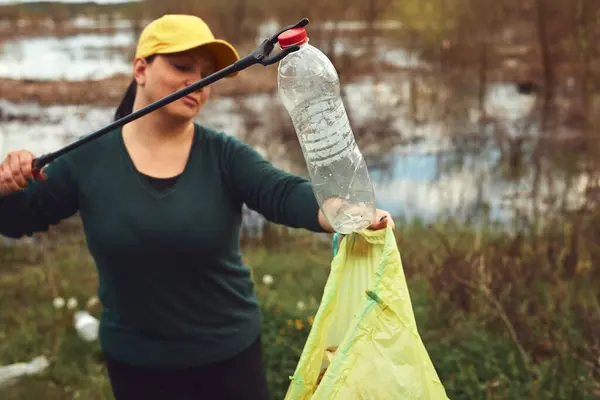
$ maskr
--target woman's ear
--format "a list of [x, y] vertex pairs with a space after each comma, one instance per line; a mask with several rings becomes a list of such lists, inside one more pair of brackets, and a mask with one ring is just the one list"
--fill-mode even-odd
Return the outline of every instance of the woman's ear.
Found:
[[146, 76], [148, 64], [144, 58], [136, 58], [134, 61], [133, 71], [134, 75], [134, 79], [135, 79], [138, 86], [144, 86], [146, 80]]

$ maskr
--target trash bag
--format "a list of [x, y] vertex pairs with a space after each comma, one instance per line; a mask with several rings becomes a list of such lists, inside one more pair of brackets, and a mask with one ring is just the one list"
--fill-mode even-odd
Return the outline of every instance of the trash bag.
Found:
[[26, 376], [42, 373], [50, 364], [49, 360], [44, 356], [38, 356], [28, 362], [21, 362], [10, 364], [11, 365], [0, 366], [0, 389], [16, 383], [19, 378]]
[[284, 400], [344, 400], [363, 399], [444, 400], [448, 397], [419, 335], [399, 252], [392, 227], [380, 230], [366, 230], [343, 237], [336, 253], [334, 244], [334, 256], [322, 299], [307, 340]]

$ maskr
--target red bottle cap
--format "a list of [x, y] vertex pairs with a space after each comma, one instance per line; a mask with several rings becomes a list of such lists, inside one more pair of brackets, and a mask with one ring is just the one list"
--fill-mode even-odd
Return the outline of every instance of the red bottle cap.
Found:
[[306, 31], [304, 28], [293, 28], [295, 29], [290, 29], [282, 33], [278, 37], [278, 42], [281, 48], [283, 49], [290, 46], [295, 45], [301, 45], [308, 42], [308, 39]]

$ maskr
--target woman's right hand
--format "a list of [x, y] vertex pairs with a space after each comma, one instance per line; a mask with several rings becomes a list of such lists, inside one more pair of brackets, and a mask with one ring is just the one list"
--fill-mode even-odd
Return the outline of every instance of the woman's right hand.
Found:
[[0, 195], [6, 195], [23, 190], [28, 184], [27, 180], [32, 178], [42, 181], [48, 179], [42, 170], [38, 175], [33, 168], [33, 161], [35, 158], [31, 152], [24, 150], [9, 152], [0, 166]]

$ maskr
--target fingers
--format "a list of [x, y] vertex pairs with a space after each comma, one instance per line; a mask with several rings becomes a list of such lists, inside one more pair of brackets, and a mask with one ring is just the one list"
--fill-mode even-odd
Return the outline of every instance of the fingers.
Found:
[[24, 176], [28, 179], [40, 180], [42, 181], [47, 179], [46, 175], [43, 173], [43, 169], [38, 172], [34, 167], [34, 159], [35, 161], [34, 155], [28, 152], [23, 152], [24, 156], [20, 159], [21, 166], [21, 170]]
[[384, 215], [380, 220], [379, 222], [380, 226], [378, 229], [383, 229], [390, 225], [395, 232], [395, 224], [392, 218], [388, 215]]
[[44, 168], [42, 168], [39, 173], [39, 176], [37, 178], [38, 180], [45, 181], [48, 179], [47, 176], [44, 171]]
[[31, 177], [31, 169], [28, 170], [24, 163], [27, 159], [27, 155], [21, 152], [20, 152], [9, 157], [9, 162], [13, 180], [14, 180], [21, 190], [23, 188], [27, 185], [27, 179]]
[[4, 161], [0, 165], [0, 192], [4, 194], [16, 192], [23, 190], [28, 184], [28, 179], [34, 178], [43, 180], [47, 179], [44, 173], [36, 178], [33, 169], [33, 162], [34, 156], [30, 152], [23, 150], [9, 153]]
[[393, 231], [395, 232], [395, 223], [394, 221], [391, 217], [387, 218], [388, 222], [390, 225]]
[[392, 228], [393, 231], [395, 231], [395, 224], [392, 217], [390, 213], [382, 210], [377, 210], [376, 215], [376, 219], [371, 226], [368, 228], [372, 230], [377, 230], [386, 228], [389, 224]]
[[392, 228], [393, 231], [395, 231], [395, 224], [393, 219], [390, 213], [388, 212], [384, 212], [384, 214], [381, 219], [384, 224], [384, 228], [385, 227], [389, 224]]
[[0, 187], [2, 194], [6, 194], [14, 192], [19, 190], [18, 184], [14, 180], [10, 169], [10, 165], [7, 160], [0, 165]]

